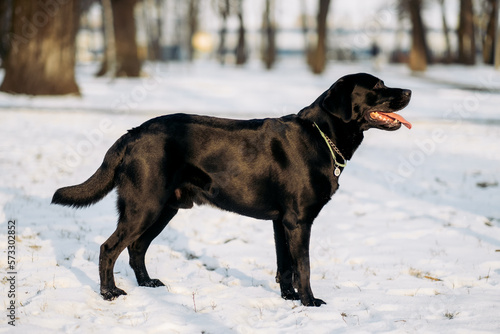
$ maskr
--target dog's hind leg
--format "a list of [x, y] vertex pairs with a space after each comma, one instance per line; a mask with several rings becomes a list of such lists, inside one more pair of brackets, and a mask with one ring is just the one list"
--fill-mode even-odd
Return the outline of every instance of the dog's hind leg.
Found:
[[154, 287], [165, 286], [159, 279], [151, 279], [147, 271], [145, 264], [145, 254], [153, 239], [155, 239], [162, 231], [179, 210], [166, 206], [165, 206], [162, 212], [153, 225], [142, 234], [138, 239], [128, 246], [128, 250], [130, 259], [129, 263], [135, 273], [139, 286]]
[[125, 295], [126, 292], [116, 287], [113, 272], [114, 265], [120, 253], [134, 242], [157, 221], [158, 217], [160, 217], [165, 204], [158, 201], [147, 201], [141, 198], [140, 193], [133, 197], [128, 196], [126, 202], [124, 198], [119, 197], [118, 204], [118, 208], [120, 212], [120, 218], [115, 232], [100, 246], [99, 269], [101, 285], [101, 294], [105, 300], [111, 300], [121, 295]]

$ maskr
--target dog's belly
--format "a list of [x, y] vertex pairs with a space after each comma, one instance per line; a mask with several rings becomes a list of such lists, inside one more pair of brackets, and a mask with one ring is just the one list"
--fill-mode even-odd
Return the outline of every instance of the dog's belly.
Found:
[[271, 201], [270, 202], [266, 196], [259, 197], [258, 195], [248, 198], [241, 194], [238, 196], [233, 195], [222, 189], [218, 189], [215, 187], [211, 192], [204, 191], [198, 196], [195, 197], [195, 203], [199, 205], [207, 204], [223, 210], [235, 213], [257, 219], [266, 220], [275, 220], [281, 218], [281, 213], [277, 205]]

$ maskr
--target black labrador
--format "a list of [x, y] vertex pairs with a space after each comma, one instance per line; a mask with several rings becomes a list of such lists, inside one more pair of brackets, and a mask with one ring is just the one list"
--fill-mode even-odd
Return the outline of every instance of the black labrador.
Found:
[[116, 186], [119, 217], [116, 230], [100, 247], [99, 268], [102, 296], [108, 301], [126, 293], [115, 285], [113, 270], [116, 259], [124, 249], [128, 248], [130, 262], [140, 286], [157, 287], [165, 285], [159, 280], [150, 278], [145, 265], [145, 254], [149, 246], [179, 210], [191, 208], [195, 204], [210, 204], [222, 209], [255, 218], [273, 221], [277, 261], [277, 279], [284, 299], [300, 300], [305, 306], [319, 306], [325, 302], [314, 297], [310, 284], [309, 240], [313, 221], [338, 188], [338, 178], [345, 165], [362, 141], [363, 131], [373, 128], [396, 131], [401, 125], [412, 126], [404, 118], [394, 113], [409, 105], [411, 90], [386, 87], [381, 80], [369, 74], [360, 73], [345, 76], [337, 81], [313, 103], [296, 114], [277, 118], [246, 120], [234, 120], [182, 114], [167, 115], [152, 119], [125, 134], [108, 150], [100, 167], [88, 180], [79, 185], [59, 189], [54, 194], [52, 203], [76, 207], [88, 206], [100, 200]]

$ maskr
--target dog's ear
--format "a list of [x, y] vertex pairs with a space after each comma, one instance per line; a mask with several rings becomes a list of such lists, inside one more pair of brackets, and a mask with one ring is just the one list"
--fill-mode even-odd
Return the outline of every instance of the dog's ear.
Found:
[[320, 105], [322, 109], [342, 119], [346, 123], [352, 120], [353, 115], [352, 108], [352, 99], [351, 101], [352, 85], [346, 79], [341, 78], [331, 86], [329, 90], [325, 92], [322, 101], [320, 101]]

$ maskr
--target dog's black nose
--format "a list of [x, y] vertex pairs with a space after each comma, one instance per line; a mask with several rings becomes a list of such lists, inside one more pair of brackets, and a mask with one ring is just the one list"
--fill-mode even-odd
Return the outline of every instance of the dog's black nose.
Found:
[[405, 89], [403, 91], [403, 95], [406, 96], [410, 97], [412, 92], [411, 90]]

